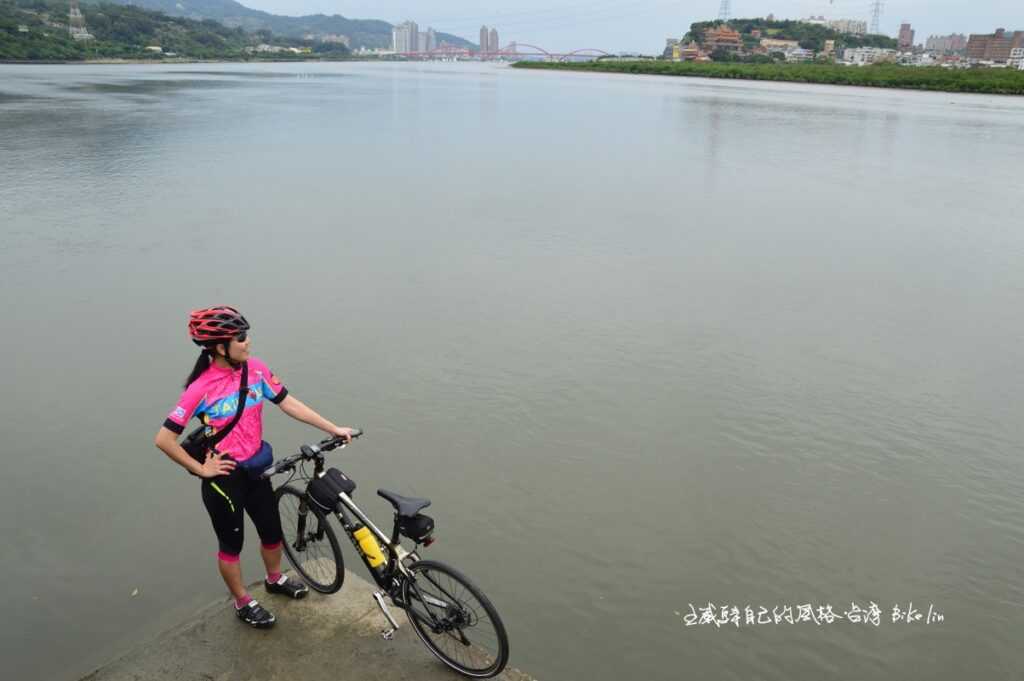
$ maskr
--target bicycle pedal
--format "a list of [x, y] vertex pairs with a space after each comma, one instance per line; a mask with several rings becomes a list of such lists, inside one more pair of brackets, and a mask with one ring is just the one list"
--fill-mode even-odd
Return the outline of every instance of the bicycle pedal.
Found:
[[383, 614], [391, 626], [391, 629], [381, 631], [382, 637], [386, 640], [392, 640], [395, 632], [399, 628], [397, 623], [390, 611], [384, 599], [385, 592], [381, 591], [377, 591], [372, 594], [375, 601]]

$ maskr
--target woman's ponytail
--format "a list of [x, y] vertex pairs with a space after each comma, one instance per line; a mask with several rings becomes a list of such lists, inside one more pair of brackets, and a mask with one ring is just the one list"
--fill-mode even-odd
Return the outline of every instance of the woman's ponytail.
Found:
[[187, 377], [184, 388], [186, 388], [192, 383], [210, 366], [212, 359], [211, 349], [206, 348], [200, 354], [191, 372]]

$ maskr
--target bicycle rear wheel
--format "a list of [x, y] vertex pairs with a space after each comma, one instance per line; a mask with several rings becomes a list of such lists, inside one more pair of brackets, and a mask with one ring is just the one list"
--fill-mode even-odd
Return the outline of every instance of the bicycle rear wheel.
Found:
[[435, 561], [418, 561], [409, 567], [414, 576], [404, 582], [402, 596], [411, 625], [421, 640], [436, 657], [453, 669], [464, 675], [476, 678], [490, 678], [500, 673], [508, 662], [509, 646], [506, 632], [498, 613], [487, 597], [466, 577], [451, 567]]
[[307, 502], [306, 494], [286, 484], [276, 491], [283, 532], [283, 548], [288, 561], [312, 589], [325, 594], [335, 593], [341, 588], [344, 578], [344, 564], [337, 538], [324, 513], [316, 506]]

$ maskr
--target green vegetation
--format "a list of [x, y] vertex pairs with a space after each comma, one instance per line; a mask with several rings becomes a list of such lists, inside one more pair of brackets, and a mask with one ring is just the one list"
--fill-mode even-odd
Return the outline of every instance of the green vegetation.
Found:
[[[51, 26], [46, 6], [27, 8], [28, 4], [11, 0], [0, 0], [0, 59], [31, 60], [74, 60], [83, 58], [81, 47], [72, 40], [68, 34], [66, 25], [62, 29]], [[66, 24], [67, 5], [65, 5], [64, 15]]]
[[872, 35], [858, 36], [840, 33], [825, 26], [790, 20], [772, 21], [760, 18], [734, 19], [727, 22], [717, 21], [698, 22], [691, 25], [690, 30], [683, 38], [683, 42], [695, 41], [703, 45], [705, 30], [727, 23], [729, 27], [740, 33], [745, 49], [758, 46], [759, 40], [752, 35], [755, 30], [760, 30], [762, 38], [798, 41], [801, 48], [822, 51], [827, 40], [835, 40], [837, 48], [875, 47], [893, 49], [897, 49], [897, 40], [883, 35]]
[[[230, 28], [208, 18], [200, 21], [166, 15], [132, 6], [104, 3], [81, 6], [88, 30], [96, 39], [87, 41], [74, 41], [68, 34], [68, 18], [69, 4], [67, 0], [0, 0], [0, 60], [41, 60], [68, 61], [90, 59], [161, 59], [168, 54], [187, 59], [262, 59], [342, 58], [348, 56], [348, 50], [340, 44], [314, 44], [275, 36], [268, 31], [249, 33], [241, 28]], [[290, 53], [250, 53], [245, 49], [263, 43], [289, 47], [310, 47], [314, 54], [306, 55]], [[148, 46], [160, 46], [164, 54], [146, 50]]]
[[937, 67], [915, 67], [886, 64], [857, 67], [828, 64], [756, 64], [653, 61], [617, 61], [603, 60], [577, 63], [519, 62], [513, 65], [520, 68], [551, 69], [698, 77], [780, 81], [973, 93], [1024, 95], [1024, 72], [1005, 69], [984, 69], [956, 70]]

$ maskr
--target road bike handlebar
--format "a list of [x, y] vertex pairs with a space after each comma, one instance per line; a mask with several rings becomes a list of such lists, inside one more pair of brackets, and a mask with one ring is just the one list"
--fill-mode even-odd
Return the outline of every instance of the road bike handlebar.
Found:
[[[335, 436], [321, 441], [315, 445], [302, 445], [298, 454], [292, 455], [274, 463], [262, 473], [261, 478], [265, 479], [277, 474], [290, 470], [300, 461], [307, 460], [312, 460], [326, 452], [339, 448], [343, 448], [348, 444], [345, 439], [339, 436]], [[364, 433], [356, 427], [351, 434], [352, 441], [359, 437]]]

